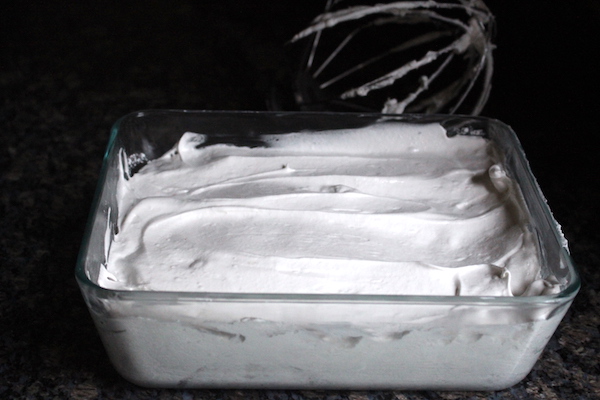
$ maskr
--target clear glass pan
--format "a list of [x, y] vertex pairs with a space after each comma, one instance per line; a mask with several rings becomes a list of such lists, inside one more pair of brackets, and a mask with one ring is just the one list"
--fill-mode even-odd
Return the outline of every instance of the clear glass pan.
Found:
[[[105, 157], [98, 188], [76, 268], [76, 279], [114, 367], [127, 379], [142, 386], [171, 387], [284, 388], [497, 390], [514, 385], [528, 374], [569, 307], [580, 287], [580, 281], [559, 229], [533, 176], [515, 133], [500, 121], [478, 117], [324, 113], [220, 112], [159, 110], [133, 113], [122, 118], [114, 125]], [[122, 150], [132, 160], [155, 159], [170, 149], [183, 133], [188, 131], [210, 133], [217, 141], [247, 143], [258, 139], [261, 132], [266, 134], [365, 127], [383, 120], [389, 122], [440, 123], [452, 134], [484, 135], [495, 141], [504, 153], [507, 169], [520, 186], [533, 219], [543, 261], [543, 276], [555, 276], [561, 284], [561, 293], [547, 296], [519, 297], [452, 297], [448, 296], [263, 294], [126, 291], [105, 289], [97, 285], [98, 270], [105, 261], [108, 245], [113, 238], [118, 210], [115, 196]], [[133, 163], [127, 167], [133, 171], [137, 166]]]

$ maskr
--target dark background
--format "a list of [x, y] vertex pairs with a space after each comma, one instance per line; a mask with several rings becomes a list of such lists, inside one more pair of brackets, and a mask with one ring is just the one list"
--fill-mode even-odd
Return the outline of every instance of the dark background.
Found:
[[110, 365], [76, 286], [73, 270], [112, 122], [128, 112], [153, 108], [229, 110], [264, 110], [271, 83], [283, 78], [284, 44], [322, 10], [322, 0], [240, 1], [140, 1], [15, 1], [0, 6], [0, 398], [63, 399], [129, 398], [194, 399], [437, 399], [600, 398], [599, 366], [600, 332], [597, 135], [599, 50], [600, 3], [594, 0], [554, 1], [488, 1], [498, 23], [492, 96], [482, 115], [497, 118], [512, 126], [522, 141], [532, 167], [556, 217], [562, 225], [583, 280], [582, 291], [529, 377], [511, 389], [494, 393], [392, 392], [230, 391], [141, 389], [120, 379]]

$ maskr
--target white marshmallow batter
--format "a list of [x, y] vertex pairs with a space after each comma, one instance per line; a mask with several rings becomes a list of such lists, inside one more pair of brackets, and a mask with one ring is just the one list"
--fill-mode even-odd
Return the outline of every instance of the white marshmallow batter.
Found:
[[130, 179], [119, 182], [118, 233], [111, 244], [106, 268], [101, 269], [99, 284], [105, 288], [138, 290], [251, 293], [315, 293], [492, 296], [537, 295], [559, 290], [540, 278], [540, 262], [534, 234], [529, 229], [530, 220], [517, 184], [507, 176], [499, 153], [489, 140], [474, 136], [448, 137], [441, 125], [380, 124], [366, 128], [323, 132], [307, 132], [262, 136], [265, 147], [240, 147], [224, 144], [202, 146], [206, 135], [187, 132], [170, 152], [146, 165]]

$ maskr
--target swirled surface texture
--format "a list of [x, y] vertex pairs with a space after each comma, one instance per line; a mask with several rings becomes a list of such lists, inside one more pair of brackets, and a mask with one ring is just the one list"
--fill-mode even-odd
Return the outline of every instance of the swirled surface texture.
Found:
[[490, 140], [475, 136], [449, 136], [439, 124], [383, 123], [364, 128], [323, 132], [304, 132], [262, 136], [258, 145], [211, 144], [209, 135], [187, 132], [167, 154], [148, 163], [132, 177], [119, 182], [118, 232], [110, 245], [107, 266], [101, 270], [99, 283], [106, 288], [141, 290], [253, 293], [316, 293], [491, 296], [536, 295], [555, 291], [556, 287], [540, 278], [540, 262], [536, 242], [519, 188], [504, 169], [502, 156]]

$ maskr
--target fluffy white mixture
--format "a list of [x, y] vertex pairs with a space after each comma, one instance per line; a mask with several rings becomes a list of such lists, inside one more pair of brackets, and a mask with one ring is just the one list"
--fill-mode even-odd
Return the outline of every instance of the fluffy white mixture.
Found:
[[545, 294], [559, 289], [540, 279], [540, 263], [534, 235], [529, 229], [529, 217], [517, 185], [507, 175], [493, 144], [482, 137], [460, 136], [449, 138], [439, 124], [419, 125], [397, 124], [328, 132], [306, 132], [264, 136], [265, 147], [242, 147], [226, 144], [207, 145], [205, 135], [187, 132], [170, 152], [146, 165], [130, 179], [119, 182], [118, 233], [112, 241], [106, 268], [102, 268], [98, 283], [105, 288], [141, 290], [255, 293], [329, 293], [504, 296]]

